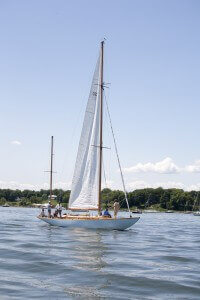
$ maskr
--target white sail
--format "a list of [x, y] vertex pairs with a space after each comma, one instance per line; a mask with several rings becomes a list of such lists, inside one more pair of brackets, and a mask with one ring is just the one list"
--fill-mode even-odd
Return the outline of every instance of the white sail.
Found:
[[99, 58], [96, 66], [94, 74], [91, 88], [87, 105], [84, 120], [83, 126], [80, 139], [78, 151], [72, 183], [71, 192], [69, 202], [69, 209], [98, 209], [98, 199], [99, 161], [99, 146], [100, 124], [100, 58]]

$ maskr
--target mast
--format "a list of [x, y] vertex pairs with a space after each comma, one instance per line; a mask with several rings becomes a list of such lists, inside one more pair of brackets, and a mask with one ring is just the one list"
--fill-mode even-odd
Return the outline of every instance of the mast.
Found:
[[99, 186], [98, 205], [98, 213], [100, 216], [101, 210], [101, 190], [102, 172], [102, 148], [103, 140], [102, 142], [103, 136], [103, 68], [104, 50], [104, 41], [102, 41], [101, 44], [101, 60], [100, 79], [100, 136], [99, 147], [100, 151], [99, 160]]
[[53, 136], [51, 136], [51, 152], [50, 167], [50, 202], [52, 199], [52, 181], [53, 167]]

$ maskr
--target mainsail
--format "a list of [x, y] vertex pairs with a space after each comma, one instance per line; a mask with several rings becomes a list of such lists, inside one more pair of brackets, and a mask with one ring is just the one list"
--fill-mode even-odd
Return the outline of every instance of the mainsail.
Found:
[[99, 146], [100, 124], [100, 84], [101, 60], [99, 56], [95, 70], [85, 114], [83, 126], [80, 139], [78, 151], [72, 183], [71, 192], [69, 202], [69, 209], [98, 209], [98, 196], [99, 190], [98, 186], [99, 178], [99, 157], [100, 153]]

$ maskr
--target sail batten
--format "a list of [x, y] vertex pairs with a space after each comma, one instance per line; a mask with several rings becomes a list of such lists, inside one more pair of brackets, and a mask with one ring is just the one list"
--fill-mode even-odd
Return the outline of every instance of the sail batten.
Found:
[[99, 172], [98, 174], [99, 166], [99, 147], [100, 121], [100, 57], [97, 62], [92, 82], [92, 84], [86, 108], [84, 120], [79, 144], [75, 167], [72, 184], [71, 192], [69, 202], [69, 209], [98, 209], [98, 180]]

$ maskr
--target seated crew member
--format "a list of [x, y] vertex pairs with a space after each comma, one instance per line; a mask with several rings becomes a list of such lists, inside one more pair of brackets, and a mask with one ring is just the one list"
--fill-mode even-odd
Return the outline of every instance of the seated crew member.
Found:
[[42, 210], [40, 214], [40, 217], [45, 217], [44, 208], [43, 206], [42, 209]]
[[56, 209], [53, 215], [53, 217], [57, 217], [58, 215], [58, 209]]
[[106, 208], [103, 214], [104, 217], [108, 217], [111, 218], [111, 214], [109, 213], [108, 208]]

